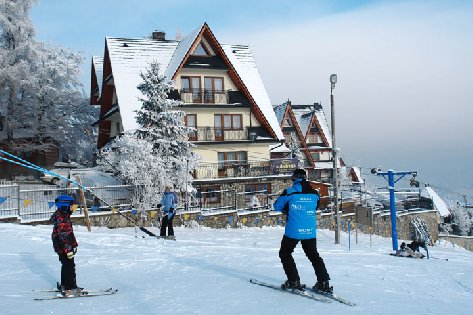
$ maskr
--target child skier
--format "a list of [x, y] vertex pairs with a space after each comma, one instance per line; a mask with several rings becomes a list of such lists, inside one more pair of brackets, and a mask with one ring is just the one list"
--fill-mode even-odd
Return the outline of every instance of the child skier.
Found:
[[297, 268], [294, 260], [292, 254], [299, 241], [301, 241], [302, 247], [306, 255], [311, 262], [316, 275], [317, 281], [313, 289], [329, 293], [333, 293], [333, 288], [329, 284], [330, 278], [328, 274], [323, 260], [319, 255], [316, 244], [316, 212], [319, 202], [319, 197], [318, 192], [314, 190], [306, 180], [306, 172], [302, 169], [296, 169], [292, 176], [293, 186], [284, 190], [273, 205], [275, 211], [279, 211], [287, 214], [287, 220], [285, 229], [285, 233], [281, 242], [279, 254], [283, 268], [287, 276], [287, 281], [280, 286], [284, 289], [303, 289], [305, 285], [301, 285]]
[[55, 213], [51, 216], [50, 220], [54, 225], [52, 233], [52, 240], [54, 249], [57, 254], [62, 265], [61, 270], [61, 279], [60, 288], [63, 295], [67, 296], [76, 295], [80, 295], [82, 289], [77, 287], [74, 257], [77, 251], [78, 244], [75, 237], [70, 216], [72, 213], [71, 207], [74, 200], [71, 196], [65, 195], [57, 197], [55, 201], [57, 209]]

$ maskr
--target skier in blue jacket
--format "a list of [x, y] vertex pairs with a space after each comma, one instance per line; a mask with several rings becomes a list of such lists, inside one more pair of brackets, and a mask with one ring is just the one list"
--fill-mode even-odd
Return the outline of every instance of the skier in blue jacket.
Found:
[[166, 185], [165, 191], [162, 197], [161, 202], [157, 207], [163, 207], [163, 215], [161, 223], [160, 234], [161, 237], [166, 237], [166, 228], [168, 231], [168, 238], [175, 239], [174, 234], [173, 225], [172, 221], [175, 214], [175, 210], [178, 204], [177, 195], [175, 192], [171, 192], [171, 187]]
[[284, 270], [287, 276], [287, 281], [280, 286], [284, 289], [303, 289], [305, 285], [301, 285], [297, 268], [294, 260], [292, 254], [299, 241], [301, 241], [302, 247], [306, 255], [311, 262], [316, 275], [317, 281], [312, 289], [331, 293], [333, 290], [329, 283], [330, 278], [324, 263], [317, 250], [316, 239], [316, 212], [320, 198], [318, 192], [311, 187], [309, 182], [306, 181], [306, 172], [302, 169], [296, 169], [292, 176], [293, 186], [286, 189], [278, 198], [274, 204], [274, 210], [285, 213], [287, 217], [285, 231], [281, 244], [279, 255]]

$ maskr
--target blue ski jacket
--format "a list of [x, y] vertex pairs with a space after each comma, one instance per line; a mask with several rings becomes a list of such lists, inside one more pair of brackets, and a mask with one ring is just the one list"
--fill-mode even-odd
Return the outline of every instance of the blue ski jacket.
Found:
[[316, 212], [320, 198], [317, 191], [313, 190], [307, 182], [303, 184], [301, 179], [294, 181], [293, 186], [286, 189], [284, 191], [278, 198], [274, 204], [274, 210], [282, 212], [287, 214], [287, 220], [285, 230], [285, 235], [291, 238], [300, 240], [314, 238], [316, 237]]
[[[161, 204], [163, 208], [163, 212], [168, 214], [168, 216], [173, 216], [175, 212], [175, 208], [177, 207], [178, 200], [177, 202], [177, 197], [176, 193], [172, 192], [164, 192], [164, 193], [161, 200]], [[173, 209], [172, 213], [171, 209]]]

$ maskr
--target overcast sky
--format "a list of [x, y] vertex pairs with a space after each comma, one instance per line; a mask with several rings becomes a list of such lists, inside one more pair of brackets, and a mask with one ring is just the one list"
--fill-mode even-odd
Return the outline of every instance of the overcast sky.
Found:
[[87, 93], [90, 88], [90, 62], [92, 55], [103, 56], [105, 36], [128, 37], [142, 37], [157, 29], [165, 31], [167, 38], [175, 38], [177, 32], [187, 35], [206, 21], [219, 41], [223, 43], [250, 45], [266, 88], [273, 104], [279, 104], [290, 98], [294, 105], [321, 102], [330, 120], [330, 73], [338, 74], [338, 82], [334, 91], [337, 145], [347, 163], [360, 165], [367, 174], [369, 168], [377, 166], [398, 171], [419, 170], [419, 180], [444, 189], [473, 196], [473, 139], [473, 1], [446, 0], [442, 1], [387, 1], [365, 0], [354, 1], [330, 0], [284, 1], [270, 0], [258, 1], [176, 0], [172, 1], [150, 0], [83, 0], [79, 1], [41, 0], [32, 12], [38, 40], [63, 46], [84, 53], [85, 59], [83, 80]]

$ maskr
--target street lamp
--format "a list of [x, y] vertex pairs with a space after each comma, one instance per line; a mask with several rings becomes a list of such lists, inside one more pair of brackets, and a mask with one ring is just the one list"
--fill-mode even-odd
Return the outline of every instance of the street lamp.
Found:
[[330, 99], [331, 103], [331, 123], [332, 141], [333, 163], [333, 181], [334, 185], [333, 192], [334, 196], [335, 228], [335, 243], [340, 245], [340, 219], [338, 201], [338, 154], [336, 145], [335, 128], [335, 114], [334, 103], [333, 90], [337, 81], [337, 75], [333, 73], [330, 77], [331, 89]]

